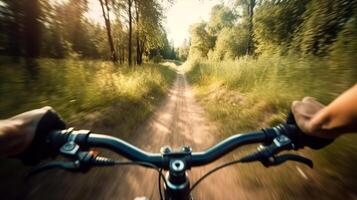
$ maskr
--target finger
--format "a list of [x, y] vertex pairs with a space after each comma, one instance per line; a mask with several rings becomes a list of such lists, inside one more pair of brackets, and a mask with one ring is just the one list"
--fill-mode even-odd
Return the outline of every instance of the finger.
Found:
[[55, 110], [50, 106], [47, 106], [40, 108], [45, 111], [50, 111], [55, 112]]
[[295, 116], [296, 113], [297, 115], [297, 108], [301, 102], [302, 101], [293, 101], [291, 105], [291, 110]]
[[298, 115], [295, 115], [295, 119], [296, 123], [301, 130], [302, 132], [307, 133], [310, 131], [308, 125], [310, 118], [307, 117], [303, 115], [299, 114], [296, 114]]
[[320, 108], [326, 106], [324, 105], [318, 101], [317, 102], [316, 98], [307, 96], [308, 97], [304, 97], [302, 101], [302, 102], [307, 103], [313, 104], [314, 105], [320, 107]]
[[316, 102], [316, 99], [313, 97], [307, 96], [303, 98], [302, 101], [303, 102]]
[[301, 116], [307, 117], [306, 116], [307, 114], [305, 110], [306, 110], [306, 103], [305, 103], [301, 101], [294, 101], [292, 104], [292, 105], [291, 109], [295, 117], [296, 115]]

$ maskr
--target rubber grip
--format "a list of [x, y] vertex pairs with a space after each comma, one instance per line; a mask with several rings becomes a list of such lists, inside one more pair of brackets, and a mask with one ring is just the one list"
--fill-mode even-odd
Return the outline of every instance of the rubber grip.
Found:
[[24, 164], [29, 165], [33, 165], [38, 163], [42, 160], [49, 157], [56, 155], [56, 150], [52, 148], [50, 140], [48, 138], [49, 134], [52, 130], [63, 129], [67, 126], [65, 123], [57, 113], [52, 110], [48, 110], [43, 116], [40, 120], [38, 124], [36, 129], [34, 138], [32, 142], [28, 148], [24, 152], [18, 156], [22, 160]]
[[333, 139], [329, 139], [312, 136], [306, 134], [301, 131], [297, 124], [293, 114], [294, 113], [290, 112], [287, 118], [286, 123], [286, 127], [289, 137], [296, 143], [297, 147], [298, 148], [302, 148], [305, 146], [307, 146], [313, 149], [320, 149], [330, 144], [335, 140]]

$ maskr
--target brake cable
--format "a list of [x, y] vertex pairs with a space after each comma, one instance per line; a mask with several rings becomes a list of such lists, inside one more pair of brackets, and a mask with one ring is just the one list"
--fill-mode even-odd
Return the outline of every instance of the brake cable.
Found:
[[236, 164], [241, 163], [241, 160], [233, 160], [235, 161], [228, 162], [218, 166], [212, 169], [199, 178], [191, 187], [190, 189], [190, 193], [197, 187], [199, 183], [200, 183], [206, 178], [213, 173], [221, 169], [229, 166], [232, 165]]
[[160, 200], [164, 200], [163, 197], [161, 189], [161, 180], [163, 177], [165, 184], [166, 185], [167, 185], [166, 180], [163, 176], [162, 178], [163, 174], [162, 173], [163, 169], [161, 167], [159, 171], [158, 182], [159, 192], [160, 196]]
[[[161, 189], [161, 179], [165, 180], [164, 181], [165, 187], [167, 184], [167, 182], [162, 172], [162, 168], [160, 168], [153, 164], [148, 162], [132, 161], [125, 161], [115, 160], [103, 157], [97, 157], [98, 160], [95, 161], [99, 162], [98, 161], [102, 164], [106, 163], [106, 165], [102, 165], [100, 166], [120, 165], [120, 166], [125, 165], [136, 165], [153, 169], [158, 172], [159, 181], [158, 185], [159, 185], [160, 200], [163, 200], [163, 197]], [[59, 168], [67, 170], [80, 170], [80, 165], [78, 161], [72, 162], [68, 162], [56, 161], [58, 162], [53, 162], [38, 166], [38, 167], [32, 170], [26, 175], [26, 179], [27, 179], [31, 176], [39, 173], [43, 171], [55, 168]], [[89, 166], [85, 166], [87, 167], [91, 167], [90, 164]]]
[[276, 155], [280, 152], [284, 150], [289, 150], [294, 149], [294, 145], [288, 137], [284, 135], [278, 135], [273, 141], [270, 145], [263, 145], [258, 147], [258, 151], [243, 157], [241, 159], [228, 162], [210, 170], [195, 182], [190, 189], [190, 192], [202, 181], [208, 176], [218, 170], [231, 165], [239, 163], [244, 163], [248, 162], [259, 161], [266, 167], [274, 166], [279, 165], [287, 161], [292, 161], [299, 162], [308, 166], [311, 168], [313, 167], [313, 162], [309, 159], [299, 155], [290, 154]]

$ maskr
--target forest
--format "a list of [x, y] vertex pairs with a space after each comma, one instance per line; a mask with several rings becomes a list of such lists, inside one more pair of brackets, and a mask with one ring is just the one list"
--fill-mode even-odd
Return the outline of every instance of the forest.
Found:
[[19, 0], [15, 1], [9, 0], [2, 0], [0, 3], [0, 54], [14, 57], [15, 60], [20, 57], [33, 58], [43, 57], [60, 59], [65, 58], [96, 59], [111, 60], [114, 62], [139, 65], [143, 63], [144, 58], [150, 60], [154, 58], [176, 59], [176, 53], [174, 47], [169, 43], [163, 26], [164, 14], [163, 2], [152, 0], [147, 1], [139, 0], [115, 1], [117, 0], [97, 0], [100, 3], [104, 25], [90, 19], [85, 16], [88, 9], [88, 0], [49, 1], [45, 0]]
[[[189, 35], [179, 47], [171, 39], [165, 23], [168, 16], [167, 11], [181, 0], [0, 0], [0, 118], [4, 119], [28, 110], [49, 105], [55, 108], [71, 126], [105, 132], [154, 151], [158, 150], [157, 142], [174, 143], [178, 141], [192, 142], [201, 139], [194, 132], [195, 128], [208, 124], [214, 127], [212, 137], [217, 141], [238, 133], [274, 126], [285, 121], [291, 109], [291, 103], [306, 96], [314, 97], [323, 104], [328, 104], [344, 91], [357, 83], [357, 0], [222, 0], [212, 7], [208, 17], [197, 20], [189, 27]], [[338, 138], [329, 146], [318, 151], [307, 149], [297, 152], [315, 161], [315, 169], [308, 169], [294, 163], [268, 169], [254, 164], [234, 168], [239, 175], [233, 177], [231, 186], [242, 190], [242, 199], [355, 199], [357, 184], [356, 134], [348, 134]], [[95, 171], [92, 178], [78, 178], [75, 195], [69, 199], [79, 198], [86, 191], [84, 199], [92, 199], [92, 195], [107, 195], [107, 189], [113, 193], [123, 195], [119, 187], [111, 187], [111, 181], [125, 185], [123, 190], [128, 190], [128, 197], [142, 188], [135, 187], [143, 180], [150, 183], [144, 192], [153, 193], [152, 176], [141, 171], [134, 175], [125, 170], [122, 174], [109, 171]], [[4, 199], [18, 199], [17, 188], [26, 168], [16, 161], [0, 158], [1, 195], [10, 190]], [[57, 183], [53, 177], [58, 174], [52, 173], [41, 180], [35, 181], [27, 195], [36, 199], [48, 199], [43, 193], [50, 191], [59, 198], [68, 196], [57, 191], [58, 184], [62, 184], [64, 191], [72, 191], [68, 185], [71, 175], [64, 175]], [[94, 20], [87, 15], [93, 2], [99, 5], [100, 20]], [[97, 192], [101, 186], [90, 183], [93, 177], [107, 178], [106, 188]], [[216, 192], [223, 195], [218, 186], [226, 187], [227, 179], [212, 185], [218, 188], [203, 186], [209, 192]], [[198, 105], [202, 107], [204, 117], [196, 117], [201, 109], [191, 109], [191, 88]], [[253, 148], [249, 147], [231, 154], [227, 159], [237, 158]], [[152, 118], [157, 127], [143, 128]], [[127, 176], [128, 181], [117, 182], [123, 174]], [[190, 13], [179, 13], [183, 21]], [[214, 0], [196, 0], [203, 4]], [[180, 134], [186, 127], [191, 132]], [[203, 174], [204, 167], [195, 173]], [[201, 8], [193, 8], [199, 13]], [[191, 0], [182, 0], [189, 4]], [[134, 186], [126, 183], [132, 181]], [[137, 131], [150, 130], [143, 133]]]
[[[311, 56], [322, 57], [328, 57], [336, 61], [342, 60], [341, 56], [343, 56], [344, 63], [351, 63], [356, 50], [356, 1], [352, 0], [304, 0], [300, 1], [292, 0], [239, 0], [227, 5], [223, 4], [217, 5], [212, 9], [209, 21], [203, 21], [191, 26], [191, 39], [189, 47], [190, 57], [205, 57], [213, 61], [217, 61], [231, 59], [238, 59], [247, 55], [256, 56], [267, 54], [284, 55], [297, 55], [300, 57]], [[342, 50], [345, 55], [340, 55]]]

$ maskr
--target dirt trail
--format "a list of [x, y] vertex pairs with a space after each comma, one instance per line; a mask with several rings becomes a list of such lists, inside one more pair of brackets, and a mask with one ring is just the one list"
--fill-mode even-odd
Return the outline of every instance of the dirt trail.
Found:
[[[191, 89], [187, 81], [182, 69], [178, 68], [177, 73], [177, 77], [172, 87], [168, 93], [168, 97], [143, 127], [138, 130], [138, 136], [133, 143], [145, 150], [157, 152], [163, 146], [168, 145], [174, 148], [178, 148], [186, 144], [191, 146], [194, 151], [203, 150], [214, 144], [217, 140], [215, 133], [216, 129], [213, 124], [208, 121], [204, 116], [204, 111], [195, 101]], [[239, 191], [237, 183], [238, 173], [229, 168], [217, 173], [200, 184], [194, 193], [195, 199], [237, 199], [238, 196], [242, 197], [242, 193]], [[138, 194], [147, 196], [151, 199], [158, 199], [157, 183], [156, 182], [157, 176], [155, 172], [141, 171], [139, 174], [133, 175], [137, 169], [130, 169], [130, 173], [127, 173], [123, 183], [123, 187], [119, 187], [114, 196], [119, 195], [124, 195], [130, 199]], [[209, 166], [197, 168], [189, 172], [192, 183], [196, 180], [208, 170], [214, 166], [209, 164]], [[222, 162], [218, 162], [213, 165], [216, 165]], [[130, 185], [125, 187], [125, 183]]]
[[[215, 136], [216, 127], [205, 118], [203, 110], [195, 101], [190, 87], [186, 80], [183, 70], [178, 67], [177, 72], [177, 77], [173, 85], [169, 91], [166, 99], [152, 116], [129, 140], [129, 142], [147, 151], [158, 152], [162, 146], [168, 145], [174, 148], [177, 148], [186, 144], [191, 146], [194, 151], [204, 150], [212, 145], [218, 140]], [[25, 193], [26, 199], [69, 199], [133, 199], [139, 196], [147, 196], [152, 200], [159, 199], [157, 180], [157, 173], [153, 170], [137, 167], [126, 167], [95, 169], [86, 174], [70, 174], [61, 171], [51, 172], [50, 174], [40, 175], [32, 183]], [[215, 199], [247, 199], [246, 193], [240, 189], [238, 172], [233, 168], [227, 168], [216, 173], [203, 182], [195, 189], [194, 194], [195, 199], [202, 199], [206, 200]], [[192, 183], [207, 171], [213, 167], [223, 162], [222, 160], [210, 165], [203, 167], [192, 169], [189, 173]], [[46, 191], [46, 195], [42, 194]]]

